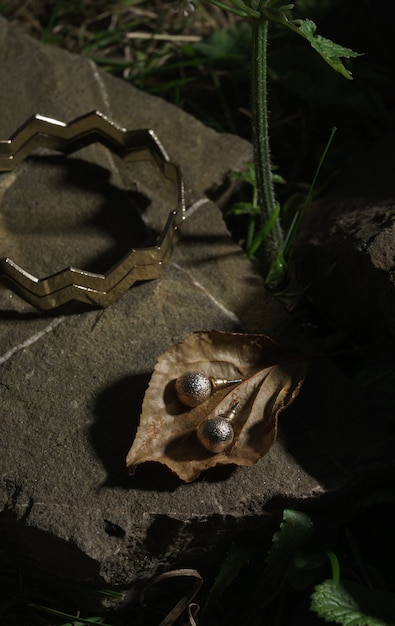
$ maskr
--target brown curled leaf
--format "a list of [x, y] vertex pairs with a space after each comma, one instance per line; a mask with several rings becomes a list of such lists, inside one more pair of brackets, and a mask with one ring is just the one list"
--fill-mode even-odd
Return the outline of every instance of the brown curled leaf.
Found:
[[142, 591], [140, 597], [140, 602], [144, 607], [146, 604], [146, 595], [148, 590], [153, 587], [166, 580], [176, 577], [192, 578], [193, 584], [189, 592], [184, 595], [162, 621], [159, 626], [172, 626], [177, 622], [179, 617], [187, 610], [189, 623], [192, 626], [198, 626], [195, 617], [200, 607], [192, 602], [203, 584], [203, 579], [197, 570], [193, 569], [176, 569], [159, 575], [149, 582], [147, 586]]
[[[190, 334], [182, 343], [174, 345], [159, 357], [144, 398], [138, 431], [126, 460], [128, 472], [133, 473], [136, 466], [146, 461], [156, 461], [165, 465], [187, 483], [195, 480], [201, 472], [217, 465], [234, 464], [250, 467], [266, 454], [276, 439], [278, 415], [295, 399], [303, 383], [306, 370], [306, 361], [287, 354], [276, 342], [264, 335], [206, 331]], [[179, 401], [175, 392], [175, 380], [181, 375], [192, 371], [199, 371], [208, 376], [230, 380], [241, 379], [241, 383], [215, 391], [207, 401], [194, 408], [188, 408]], [[214, 454], [206, 450], [197, 439], [196, 431], [200, 423], [207, 418], [227, 415], [238, 402], [236, 415], [232, 423], [235, 436], [231, 446], [223, 452]]]

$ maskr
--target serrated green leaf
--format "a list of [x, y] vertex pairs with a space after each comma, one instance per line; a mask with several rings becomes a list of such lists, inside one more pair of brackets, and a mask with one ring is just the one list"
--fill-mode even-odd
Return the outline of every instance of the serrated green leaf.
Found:
[[360, 54], [350, 49], [335, 43], [331, 40], [316, 34], [317, 26], [311, 19], [299, 20], [289, 20], [285, 13], [278, 9], [267, 8], [263, 7], [262, 10], [264, 16], [270, 20], [281, 24], [307, 40], [316, 52], [336, 71], [340, 73], [347, 79], [352, 80], [352, 73], [342, 64], [341, 57], [348, 58], [354, 58], [360, 56]]
[[382, 590], [374, 590], [368, 589], [351, 581], [343, 581], [337, 585], [331, 580], [327, 580], [316, 586], [311, 598], [311, 610], [316, 613], [327, 622], [334, 622], [343, 626], [395, 626], [395, 595]]
[[312, 20], [307, 19], [299, 22], [297, 28], [300, 34], [306, 38], [312, 46], [320, 55], [334, 70], [339, 72], [348, 79], [352, 79], [351, 71], [347, 70], [340, 59], [340, 57], [349, 58], [360, 56], [359, 54], [350, 49], [335, 43], [328, 39], [316, 34], [317, 26]]

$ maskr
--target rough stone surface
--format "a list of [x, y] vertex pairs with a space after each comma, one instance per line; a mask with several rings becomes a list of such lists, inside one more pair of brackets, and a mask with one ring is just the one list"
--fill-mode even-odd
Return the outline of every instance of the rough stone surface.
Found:
[[367, 339], [382, 336], [395, 338], [395, 191], [394, 176], [395, 160], [393, 148], [395, 137], [395, 123], [388, 130], [386, 137], [346, 171], [329, 197], [311, 208], [303, 223], [303, 230], [299, 238], [296, 256], [302, 282], [310, 286], [310, 292], [319, 307], [336, 325], [344, 328], [355, 337]]
[[[267, 503], [302, 502], [365, 479], [368, 470], [383, 471], [393, 466], [394, 438], [388, 434], [386, 423], [372, 422], [359, 392], [325, 363], [315, 364], [298, 401], [282, 418], [282, 435], [269, 454], [253, 467], [212, 472], [190, 485], [180, 484], [166, 469], [153, 464], [140, 467], [133, 479], [126, 479], [124, 460], [136, 430], [143, 394], [158, 354], [193, 331], [214, 328], [233, 331], [263, 332], [283, 340], [293, 334], [283, 309], [265, 292], [264, 285], [237, 245], [231, 241], [218, 208], [204, 196], [206, 190], [221, 185], [228, 171], [250, 158], [250, 146], [238, 138], [216, 134], [174, 107], [101, 73], [90, 61], [38, 44], [12, 30], [4, 20], [0, 20], [0, 136], [7, 137], [30, 115], [36, 112], [68, 121], [90, 109], [100, 109], [125, 128], [153, 127], [184, 174], [190, 207], [181, 242], [162, 279], [136, 285], [105, 311], [72, 306], [49, 314], [39, 314], [5, 288], [0, 294], [0, 440], [1, 444], [0, 523], [3, 532], [46, 567], [76, 578], [88, 578], [122, 588], [136, 585], [166, 568], [195, 565], [215, 555], [215, 548], [241, 530], [252, 527], [268, 518]], [[137, 240], [152, 236], [169, 208], [162, 207], [144, 167], [129, 172], [99, 146], [91, 146], [85, 153], [68, 158], [49, 156], [28, 159], [13, 172], [0, 177], [1, 250], [38, 272], [54, 269], [56, 263], [86, 264], [96, 269], [107, 255], [122, 253], [127, 227], [132, 223]]]

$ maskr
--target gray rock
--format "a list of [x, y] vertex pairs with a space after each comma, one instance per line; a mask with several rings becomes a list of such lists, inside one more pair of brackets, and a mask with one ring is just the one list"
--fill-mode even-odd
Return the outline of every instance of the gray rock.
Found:
[[[151, 577], [161, 567], [169, 566], [195, 533], [199, 546], [210, 525], [214, 537], [227, 525], [236, 525], [244, 507], [236, 502], [244, 487], [240, 476], [233, 485], [203, 482], [189, 487], [181, 486], [160, 466], [143, 471], [131, 483], [126, 479], [125, 458], [136, 428], [143, 395], [157, 355], [192, 331], [207, 328], [260, 331], [277, 334], [286, 317], [282, 309], [267, 293], [239, 247], [231, 241], [218, 208], [208, 200], [205, 192], [222, 186], [229, 170], [239, 168], [252, 157], [249, 144], [239, 138], [217, 134], [174, 107], [100, 72], [92, 62], [43, 45], [15, 32], [4, 20], [0, 20], [0, 73], [2, 78], [0, 136], [6, 138], [26, 119], [36, 113], [66, 121], [97, 108], [124, 128], [153, 128], [176, 163], [182, 167], [189, 209], [182, 240], [162, 280], [138, 284], [107, 310], [85, 310], [72, 305], [51, 314], [40, 314], [6, 288], [0, 293], [1, 437], [4, 452], [1, 462], [1, 522], [8, 535], [50, 569], [56, 549], [57, 567], [75, 577], [95, 578], [120, 587]], [[150, 239], [163, 225], [171, 206], [162, 206], [152, 171], [140, 164], [128, 169], [98, 144], [68, 158], [47, 154], [27, 159], [11, 173], [0, 177], [1, 211], [1, 245], [4, 253], [39, 277], [70, 265], [104, 271], [111, 256]], [[195, 547], [186, 559], [192, 559]]]
[[395, 166], [393, 146], [395, 138], [395, 122], [384, 138], [345, 171], [330, 195], [310, 208], [302, 225], [302, 231], [296, 244], [295, 258], [301, 282], [309, 287], [309, 292], [322, 312], [337, 326], [343, 328], [355, 338], [364, 341], [375, 338], [395, 336], [395, 187], [393, 174]]
[[[211, 328], [234, 331], [262, 332], [281, 339], [295, 335], [281, 306], [266, 292], [262, 281], [228, 233], [218, 208], [206, 198], [207, 190], [220, 187], [229, 172], [250, 158], [250, 146], [239, 138], [215, 133], [178, 109], [100, 72], [91, 61], [30, 41], [0, 19], [0, 136], [6, 138], [28, 117], [36, 112], [67, 121], [92, 109], [99, 109], [126, 128], [152, 127], [185, 175], [189, 209], [181, 243], [161, 280], [137, 284], [105, 311], [72, 306], [47, 314], [38, 313], [7, 289], [0, 293], [1, 437], [0, 524], [3, 532], [50, 571], [111, 586], [134, 589], [160, 571], [179, 566], [189, 567], [214, 558], [217, 548], [241, 530], [255, 527], [271, 517], [265, 506], [273, 501], [299, 504], [364, 478], [371, 467], [388, 469], [393, 461], [393, 441], [385, 430], [369, 423], [361, 395], [326, 364], [315, 365], [298, 402], [282, 418], [283, 434], [267, 456], [251, 468], [214, 471], [193, 484], [180, 484], [165, 468], [155, 465], [140, 466], [133, 479], [126, 479], [125, 458], [137, 426], [144, 391], [158, 355], [191, 332]], [[38, 273], [56, 270], [56, 263], [98, 266], [108, 254], [120, 254], [132, 218], [137, 239], [153, 236], [169, 208], [160, 206], [144, 167], [129, 171], [97, 145], [69, 158], [49, 156], [26, 159], [14, 172], [0, 176], [1, 248], [18, 262]], [[130, 191], [139, 211], [129, 209]], [[357, 445], [358, 455], [349, 453]]]

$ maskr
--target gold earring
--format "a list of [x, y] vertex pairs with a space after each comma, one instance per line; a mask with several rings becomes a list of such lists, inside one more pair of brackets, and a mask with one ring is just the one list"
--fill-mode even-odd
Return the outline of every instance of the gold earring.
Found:
[[214, 453], [218, 453], [223, 451], [230, 446], [234, 439], [234, 431], [231, 422], [235, 417], [240, 402], [237, 402], [225, 416], [220, 416], [204, 420], [198, 427], [197, 432], [198, 441], [209, 451]]
[[220, 379], [216, 379], [212, 377], [208, 377], [201, 372], [187, 372], [176, 379], [175, 386], [176, 395], [181, 403], [189, 407], [195, 407], [204, 402], [217, 390], [227, 386], [236, 384], [241, 382], [241, 379], [234, 380]]

